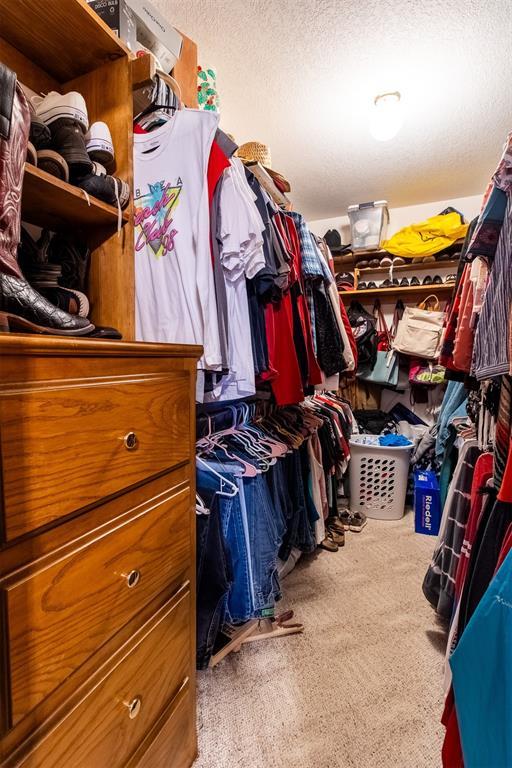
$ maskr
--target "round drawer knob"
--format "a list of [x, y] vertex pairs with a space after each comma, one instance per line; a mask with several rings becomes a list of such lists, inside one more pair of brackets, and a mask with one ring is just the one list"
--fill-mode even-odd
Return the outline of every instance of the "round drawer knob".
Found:
[[131, 589], [135, 587], [140, 581], [141, 575], [139, 570], [134, 569], [128, 573], [122, 575], [125, 577], [128, 588]]
[[138, 443], [138, 438], [134, 432], [128, 432], [123, 439], [124, 443], [127, 450], [133, 450], [137, 447]]
[[127, 707], [130, 720], [136, 718], [139, 714], [141, 710], [142, 705], [142, 701], [140, 697], [136, 697], [128, 702], [122, 702]]

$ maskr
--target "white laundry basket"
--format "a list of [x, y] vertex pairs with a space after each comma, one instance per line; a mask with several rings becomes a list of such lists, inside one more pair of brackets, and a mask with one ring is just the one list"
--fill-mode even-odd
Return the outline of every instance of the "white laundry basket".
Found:
[[371, 518], [390, 520], [400, 519], [404, 514], [404, 510], [410, 459], [410, 455], [413, 445], [407, 446], [380, 446], [378, 435], [353, 435], [350, 439], [351, 458], [349, 467], [350, 471], [350, 508], [352, 512], [361, 511]]

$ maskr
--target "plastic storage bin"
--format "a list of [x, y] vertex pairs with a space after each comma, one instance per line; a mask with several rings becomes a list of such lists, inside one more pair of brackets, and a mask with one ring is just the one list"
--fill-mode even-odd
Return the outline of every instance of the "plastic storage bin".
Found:
[[378, 436], [372, 435], [353, 435], [350, 440], [351, 457], [349, 467], [350, 489], [350, 508], [352, 512], [361, 511], [371, 518], [387, 520], [396, 520], [403, 517], [405, 504], [411, 450], [414, 446], [380, 446]]
[[389, 215], [386, 200], [358, 204], [349, 206], [348, 209], [351, 231], [352, 251], [365, 250], [378, 250], [382, 241], [386, 239], [389, 220]]

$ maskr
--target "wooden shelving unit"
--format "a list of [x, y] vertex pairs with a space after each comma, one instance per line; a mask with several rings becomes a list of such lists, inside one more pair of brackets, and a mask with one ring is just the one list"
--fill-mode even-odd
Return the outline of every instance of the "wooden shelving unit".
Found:
[[[124, 44], [90, 8], [85, 0], [24, 0], [20, 2], [0, 0], [0, 61], [15, 71], [21, 85], [36, 93], [79, 91], [85, 99], [90, 123], [100, 120], [108, 124], [113, 140], [116, 161], [114, 173], [133, 187], [133, 158], [131, 53]], [[97, 325], [114, 327], [121, 331], [124, 341], [135, 339], [134, 250], [132, 202], [122, 214], [122, 231], [118, 233], [118, 209], [86, 195], [80, 189], [57, 179], [27, 163], [22, 194], [22, 221], [58, 231], [73, 231], [92, 251], [86, 291], [91, 304], [91, 321]]]
[[[25, 169], [22, 204], [22, 214], [23, 220], [29, 223], [54, 230], [83, 229], [97, 226], [117, 228], [118, 220], [118, 212], [116, 208], [89, 195], [89, 202], [84, 192], [79, 188], [60, 180], [40, 169], [27, 163]], [[122, 222], [128, 222], [128, 214], [122, 211]]]
[[[397, 265], [393, 266], [393, 273], [408, 271], [429, 271], [434, 272], [438, 269], [450, 268], [456, 271], [459, 264], [459, 260], [448, 260], [444, 261], [436, 261], [424, 262], [418, 261], [415, 263], [408, 263], [401, 265]], [[373, 267], [357, 268], [359, 273], [367, 273], [388, 274], [390, 270], [389, 266], [382, 267]]]
[[[102, 64], [129, 55], [129, 50], [124, 44], [83, 0], [3, 0], [0, 4], [0, 34], [13, 47], [35, 65], [61, 83], [89, 72]], [[36, 25], [27, 23], [27, 19], [33, 19], [39, 17], [42, 21]]]
[[402, 287], [368, 289], [349, 291], [340, 291], [339, 294], [342, 299], [349, 301], [354, 298], [380, 298], [380, 299], [393, 302], [397, 298], [401, 298], [407, 296], [415, 296], [424, 297], [433, 294], [444, 297], [452, 293], [456, 283], [444, 283], [440, 285], [426, 285]]

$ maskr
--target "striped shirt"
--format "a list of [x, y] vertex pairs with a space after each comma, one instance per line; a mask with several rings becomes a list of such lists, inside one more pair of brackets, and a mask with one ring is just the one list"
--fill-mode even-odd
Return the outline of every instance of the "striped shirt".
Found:
[[485, 379], [509, 373], [509, 316], [512, 300], [512, 199], [508, 193], [505, 214], [493, 262], [490, 266], [490, 275], [475, 335], [473, 352], [472, 371], [476, 379]]

